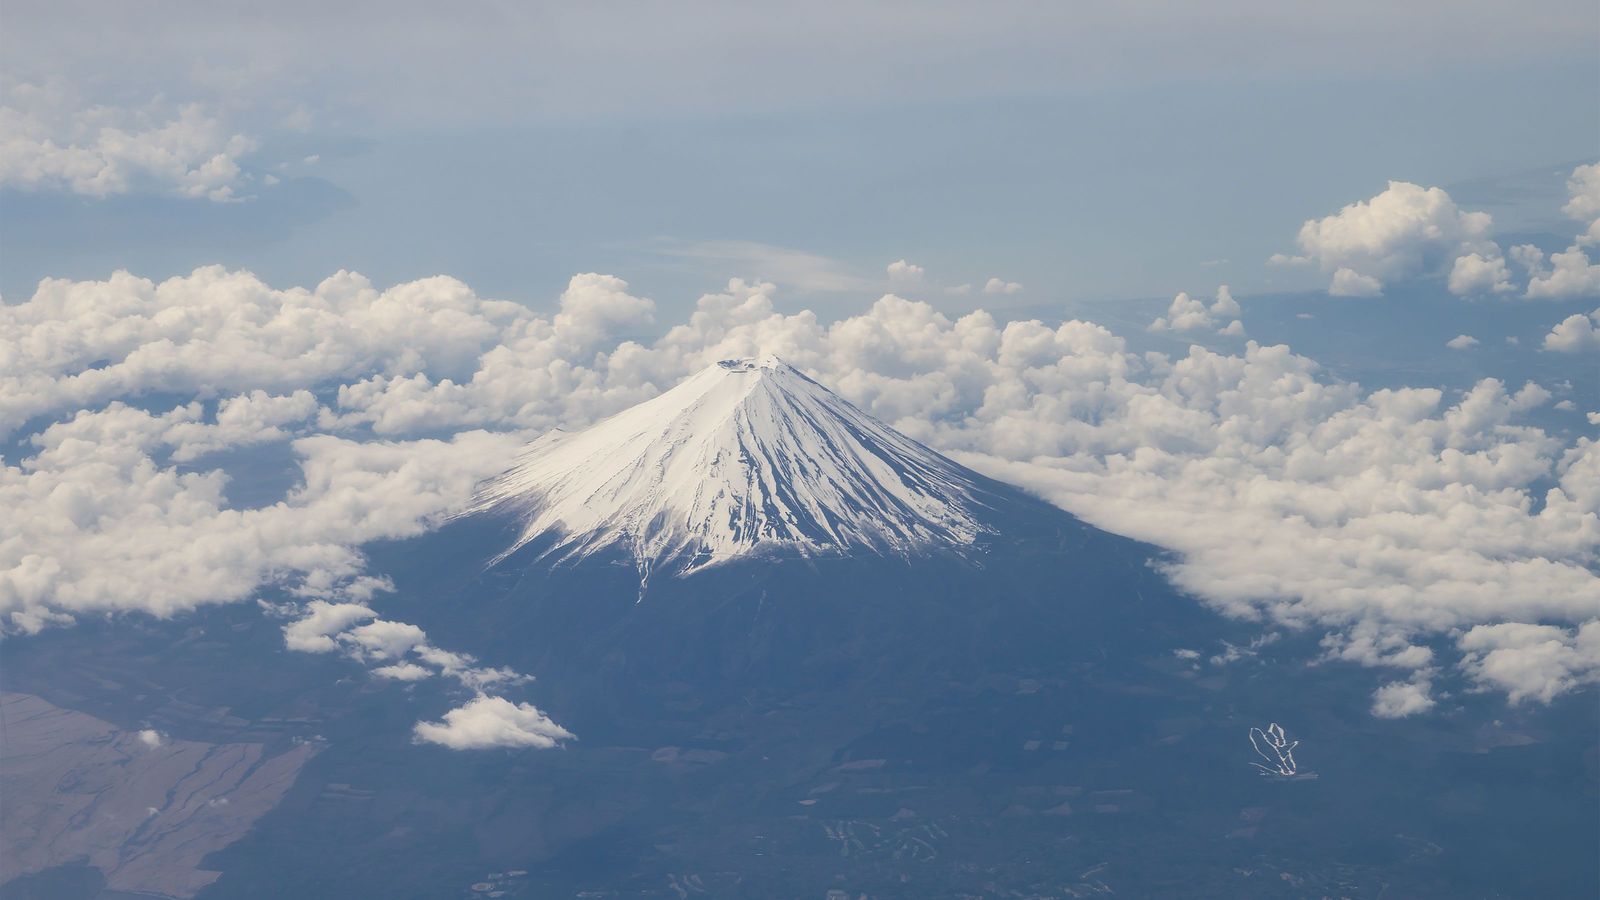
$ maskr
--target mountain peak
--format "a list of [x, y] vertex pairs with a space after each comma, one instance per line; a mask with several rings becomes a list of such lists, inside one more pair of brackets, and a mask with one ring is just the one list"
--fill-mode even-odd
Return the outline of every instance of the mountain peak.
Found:
[[795, 371], [773, 354], [759, 357], [747, 357], [722, 360], [715, 363], [707, 369], [721, 369], [729, 372], [740, 373], [768, 370], [773, 371], [786, 369]]
[[857, 550], [902, 555], [925, 547], [969, 545], [977, 536], [981, 490], [971, 472], [890, 428], [791, 366], [770, 355], [717, 361], [660, 395], [576, 433], [552, 433], [528, 445], [513, 467], [483, 488], [473, 509], [505, 511], [518, 517], [524, 530], [507, 554], [542, 537], [551, 539], [549, 553], [564, 559], [620, 546], [646, 571], [663, 568], [685, 572], [759, 552], [785, 551], [808, 555]]

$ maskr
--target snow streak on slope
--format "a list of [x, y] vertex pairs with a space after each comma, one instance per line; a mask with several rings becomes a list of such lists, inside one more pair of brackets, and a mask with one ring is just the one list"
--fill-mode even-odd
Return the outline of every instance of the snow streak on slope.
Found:
[[555, 535], [557, 556], [581, 556], [612, 545], [623, 545], [644, 571], [665, 566], [686, 572], [761, 550], [787, 548], [803, 553], [861, 548], [901, 554], [923, 546], [970, 544], [979, 532], [976, 515], [982, 493], [967, 470], [887, 427], [790, 366], [770, 357], [719, 361], [657, 397], [575, 434], [551, 433], [529, 445], [515, 467], [486, 485], [474, 510], [505, 509], [524, 518], [525, 530], [511, 551], [543, 535]]

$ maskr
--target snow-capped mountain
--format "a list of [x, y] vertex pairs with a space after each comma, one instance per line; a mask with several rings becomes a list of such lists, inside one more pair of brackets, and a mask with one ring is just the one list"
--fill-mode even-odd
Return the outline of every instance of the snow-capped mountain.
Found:
[[901, 555], [924, 547], [969, 545], [980, 533], [979, 514], [986, 493], [973, 473], [890, 428], [790, 366], [771, 356], [717, 361], [665, 393], [577, 433], [552, 433], [528, 445], [514, 467], [483, 487], [472, 512], [494, 510], [514, 514], [522, 524], [521, 536], [505, 555], [544, 536], [553, 539], [549, 553], [565, 559], [620, 545], [644, 571], [665, 568], [686, 572], [757, 552], [784, 549], [803, 555], [858, 549]]
[[[706, 872], [703, 892], [747, 896], [817, 896], [847, 884], [851, 896], [918, 897], [988, 894], [1000, 883], [1037, 895], [1116, 893], [1135, 896], [1276, 897], [1291, 871], [1300, 894], [1377, 897], [1423, 840], [1432, 847], [1407, 874], [1402, 896], [1594, 896], [1573, 865], [1538, 883], [1508, 879], [1488, 890], [1440, 882], [1436, 860], [1448, 853], [1501, 853], [1507, 819], [1530, 836], [1524, 855], [1542, 864], [1550, 849], [1585, 860], [1595, 829], [1581, 830], [1583, 750], [1596, 732], [1594, 703], [1578, 703], [1535, 721], [1522, 709], [1488, 732], [1462, 696], [1453, 715], [1371, 724], [1373, 677], [1295, 663], [1324, 652], [1313, 628], [1296, 634], [1223, 618], [1166, 582], [1159, 550], [1097, 529], [1035, 496], [975, 474], [904, 437], [786, 365], [765, 359], [719, 362], [654, 399], [580, 432], [541, 439], [481, 494], [479, 508], [421, 536], [364, 547], [369, 566], [394, 586], [372, 601], [386, 621], [412, 623], [430, 642], [539, 679], [531, 686], [496, 685], [509, 702], [526, 699], [578, 738], [560, 753], [486, 753], [459, 778], [398, 731], [383, 767], [409, 776], [412, 807], [364, 805], [375, 841], [391, 847], [396, 814], [431, 824], [411, 852], [476, 833], [489, 814], [499, 838], [429, 893], [459, 892], [462, 879], [526, 864], [529, 892], [657, 896], [684, 871]], [[341, 786], [372, 779], [374, 728], [411, 727], [363, 690], [316, 725], [335, 732], [313, 771]], [[1483, 838], [1464, 840], [1456, 824], [1461, 773], [1496, 753], [1511, 777], [1474, 811]], [[272, 885], [281, 846], [301, 847], [299, 832], [265, 820], [277, 839], [260, 851], [262, 884]], [[464, 709], [459, 689], [427, 677], [407, 688], [417, 702]], [[1254, 767], [1270, 749], [1251, 730], [1295, 747], [1295, 774]], [[289, 709], [304, 710], [305, 689], [259, 673]], [[282, 670], [277, 640], [266, 654], [225, 654]], [[1372, 844], [1374, 810], [1400, 839]], [[1151, 860], [1200, 860], [1203, 879]], [[315, 821], [331, 846], [350, 831]], [[330, 854], [322, 871], [344, 872], [345, 855]], [[419, 893], [393, 878], [386, 893]], [[772, 867], [774, 852], [799, 863]]]

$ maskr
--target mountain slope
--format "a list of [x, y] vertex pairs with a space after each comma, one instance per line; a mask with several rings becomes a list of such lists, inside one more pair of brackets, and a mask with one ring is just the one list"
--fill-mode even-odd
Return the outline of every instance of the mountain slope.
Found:
[[770, 357], [716, 362], [663, 394], [577, 433], [549, 435], [528, 445], [512, 468], [483, 487], [474, 506], [439, 531], [388, 552], [372, 547], [374, 563], [404, 586], [390, 604], [406, 619], [543, 678], [547, 697], [572, 689], [575, 706], [611, 709], [606, 722], [621, 720], [620, 706], [654, 710], [647, 685], [689, 682], [708, 705], [754, 689], [783, 693], [848, 683], [870, 684], [873, 692], [983, 675], [1001, 654], [1009, 667], [1055, 669], [1071, 660], [1164, 651], [1211, 624], [1211, 614], [1171, 591], [1151, 564], [1153, 548], [1100, 531], [1030, 494], [973, 472], [898, 433], [794, 369]]
[[[490, 871], [527, 870], [531, 893], [627, 897], [864, 895], [873, 897], [1118, 896], [1593, 896], [1593, 838], [1592, 709], [1471, 711], [1486, 698], [1455, 698], [1467, 714], [1393, 722], [1371, 718], [1373, 679], [1336, 664], [1304, 665], [1324, 652], [1314, 632], [1262, 632], [1263, 624], [1222, 619], [1163, 580], [1156, 549], [1094, 528], [1038, 498], [970, 472], [907, 440], [776, 361], [728, 361], [588, 431], [540, 441], [463, 516], [424, 536], [366, 548], [372, 570], [391, 576], [395, 590], [373, 599], [385, 617], [421, 626], [433, 642], [539, 678], [517, 692], [580, 737], [559, 752], [482, 754], [465, 763], [407, 745], [416, 712], [390, 713], [392, 758], [346, 714], [315, 723], [331, 740], [317, 767], [343, 791], [385, 777], [413, 805], [325, 803], [286, 826], [270, 815], [251, 858], [261, 876], [223, 883], [241, 897], [281, 893], [281, 858], [320, 853], [311, 894], [344, 877], [345, 893], [422, 894], [402, 877], [442, 859], [438, 846], [478, 850], [455, 883], [428, 881], [429, 895], [458, 893]], [[1262, 778], [1249, 732], [1278, 721], [1298, 740], [1302, 779]], [[348, 873], [348, 834], [373, 835], [361, 849], [398, 859], [394, 871]], [[430, 679], [405, 688], [416, 710], [446, 710], [464, 697], [429, 696]], [[638, 569], [673, 565], [682, 577], [653, 578], [644, 597]], [[1438, 860], [1484, 860], [1445, 878]]]
[[718, 361], [661, 395], [575, 434], [551, 434], [529, 445], [515, 467], [486, 486], [471, 512], [494, 510], [511, 513], [523, 523], [522, 534], [507, 554], [539, 538], [551, 535], [555, 557], [587, 556], [605, 547], [624, 547], [643, 571], [665, 568], [686, 572], [765, 550], [784, 549], [802, 556], [859, 549], [900, 556], [928, 546], [965, 546], [977, 538], [984, 491], [969, 471], [903, 436], [774, 357]]

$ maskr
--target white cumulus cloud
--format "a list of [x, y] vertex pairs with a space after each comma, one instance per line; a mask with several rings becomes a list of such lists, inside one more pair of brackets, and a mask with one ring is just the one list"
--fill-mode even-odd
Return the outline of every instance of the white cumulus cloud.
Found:
[[[226, 497], [227, 475], [220, 469], [185, 471], [153, 456], [155, 437], [166, 427], [158, 417], [124, 407], [113, 407], [49, 427], [33, 439], [40, 452], [16, 465], [0, 466], [0, 503], [14, 513], [0, 519], [0, 619], [7, 631], [29, 631], [82, 614], [135, 609], [166, 617], [205, 604], [245, 600], [266, 580], [293, 579], [303, 593], [328, 597], [362, 587], [362, 559], [355, 547], [370, 540], [418, 534], [471, 496], [473, 484], [495, 471], [520, 442], [514, 435], [461, 432], [448, 441], [376, 442], [317, 435], [293, 441], [303, 480], [283, 501], [255, 509], [234, 509]], [[126, 420], [126, 429], [93, 428], [108, 419]], [[319, 632], [312, 628], [296, 639], [320, 645]]]
[[1577, 166], [1568, 178], [1569, 201], [1563, 206], [1563, 212], [1571, 218], [1584, 223], [1585, 228], [1578, 238], [1580, 244], [1600, 244], [1600, 163]]
[[423, 666], [407, 662], [402, 662], [372, 669], [373, 674], [381, 678], [405, 682], [418, 681], [434, 677], [435, 672]]
[[1213, 329], [1219, 317], [1234, 319], [1216, 333], [1240, 337], [1244, 332], [1242, 323], [1237, 318], [1241, 313], [1241, 309], [1227, 285], [1220, 285], [1217, 290], [1214, 301], [1209, 305], [1185, 292], [1176, 295], [1165, 316], [1158, 317], [1146, 329], [1153, 332], [1188, 332]]
[[426, 633], [417, 626], [407, 623], [379, 619], [340, 634], [340, 639], [346, 641], [356, 655], [364, 659], [381, 660], [398, 659], [426, 640]]
[[1600, 350], [1600, 307], [1588, 314], [1576, 313], [1557, 324], [1544, 338], [1542, 344], [1543, 349], [1563, 353], [1576, 353], [1588, 350]]
[[1459, 646], [1466, 654], [1463, 667], [1483, 686], [1505, 691], [1512, 704], [1530, 699], [1546, 702], [1577, 685], [1600, 681], [1600, 618], [1583, 623], [1577, 630], [1542, 624], [1506, 623], [1475, 626], [1459, 639]]
[[1492, 220], [1488, 213], [1461, 210], [1446, 191], [1436, 187], [1426, 188], [1407, 182], [1391, 181], [1385, 190], [1369, 199], [1348, 205], [1335, 214], [1303, 223], [1297, 238], [1301, 257], [1274, 256], [1273, 262], [1281, 264], [1303, 260], [1316, 263], [1323, 271], [1334, 273], [1329, 292], [1337, 296], [1368, 297], [1381, 295], [1386, 282], [1449, 272], [1461, 288], [1476, 287], [1487, 276], [1476, 263], [1468, 262], [1458, 278], [1454, 275], [1460, 259], [1473, 254], [1487, 265], [1501, 254], [1489, 237]]
[[254, 139], [232, 132], [197, 103], [174, 108], [157, 101], [144, 108], [122, 109], [85, 104], [61, 86], [17, 85], [7, 88], [0, 110], [0, 186], [28, 189], [54, 189], [97, 198], [143, 191], [219, 201], [235, 199], [247, 179], [240, 165], [240, 159], [256, 148]]
[[1550, 254], [1548, 267], [1541, 262], [1530, 267], [1531, 276], [1524, 295], [1529, 299], [1561, 300], [1590, 297], [1600, 297], [1600, 263], [1592, 262], [1583, 247], [1574, 245], [1565, 251]]
[[902, 284], [913, 285], [921, 282], [925, 273], [923, 267], [910, 263], [903, 258], [887, 265], [886, 271], [891, 281]]
[[331, 603], [321, 600], [313, 600], [308, 603], [302, 618], [284, 628], [286, 646], [290, 649], [303, 652], [332, 652], [339, 647], [333, 637], [357, 622], [376, 618], [376, 613], [367, 606], [356, 603]]
[[1447, 287], [1454, 295], [1465, 296], [1506, 293], [1516, 290], [1510, 281], [1510, 273], [1504, 257], [1498, 254], [1487, 256], [1474, 252], [1457, 257], [1447, 278]]
[[528, 703], [515, 703], [500, 697], [480, 695], [462, 706], [448, 711], [440, 722], [420, 722], [415, 726], [414, 735], [417, 742], [438, 744], [454, 750], [489, 749], [553, 748], [563, 740], [574, 739], [574, 735], [552, 721], [541, 711]]
[[[487, 731], [483, 719], [490, 714], [504, 718], [507, 707], [517, 711], [512, 720], [514, 725], [528, 710], [544, 723], [537, 733], [572, 737], [527, 704], [514, 705], [490, 693], [532, 682], [531, 678], [507, 668], [481, 666], [472, 655], [445, 650], [429, 643], [424, 630], [409, 623], [378, 619], [370, 608], [359, 604], [313, 600], [298, 607], [290, 603], [276, 608], [274, 612], [299, 617], [282, 628], [288, 649], [304, 652], [342, 651], [347, 658], [368, 665], [373, 676], [384, 681], [411, 683], [437, 678], [453, 681], [478, 696], [454, 721], [448, 713], [444, 723], [417, 723], [417, 736], [421, 739], [465, 749], [498, 744], [479, 742]], [[552, 746], [535, 742], [525, 746]]]
[[1586, 246], [1600, 243], [1600, 163], [1576, 167], [1568, 179], [1569, 199], [1562, 210], [1570, 217], [1579, 221], [1584, 229], [1565, 251], [1550, 254], [1547, 266], [1544, 253], [1533, 245], [1521, 245], [1513, 249], [1513, 257], [1530, 273], [1524, 296], [1529, 299], [1561, 300], [1591, 297], [1600, 298], [1600, 264], [1590, 260]]
[[1383, 284], [1377, 277], [1360, 273], [1349, 267], [1341, 267], [1335, 271], [1328, 290], [1332, 296], [1366, 298], [1382, 296]]
[[1374, 715], [1380, 718], [1402, 718], [1425, 712], [1434, 707], [1437, 702], [1430, 696], [1430, 684], [1425, 681], [1393, 682], [1384, 685], [1375, 692], [1372, 710]]

